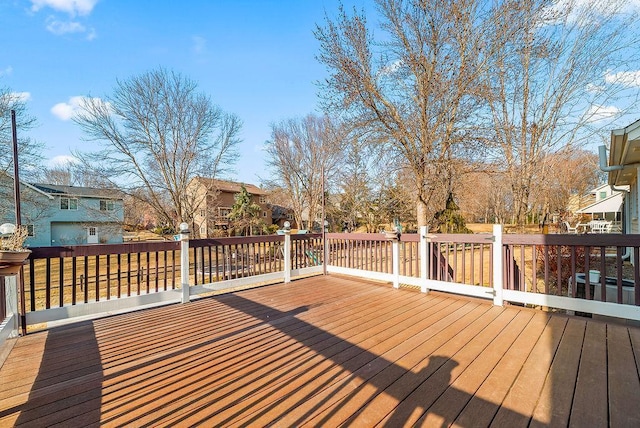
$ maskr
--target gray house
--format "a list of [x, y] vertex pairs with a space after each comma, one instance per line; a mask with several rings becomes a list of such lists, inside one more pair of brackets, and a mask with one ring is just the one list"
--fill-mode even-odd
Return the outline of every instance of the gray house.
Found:
[[[112, 190], [83, 187], [30, 183], [21, 183], [21, 210], [22, 224], [28, 226], [29, 234], [26, 244], [32, 247], [87, 244], [100, 243], [123, 243], [122, 225], [124, 220], [123, 198], [119, 192]], [[3, 200], [0, 206], [0, 222], [15, 223], [13, 198], [9, 197], [14, 181], [5, 176], [0, 190]]]

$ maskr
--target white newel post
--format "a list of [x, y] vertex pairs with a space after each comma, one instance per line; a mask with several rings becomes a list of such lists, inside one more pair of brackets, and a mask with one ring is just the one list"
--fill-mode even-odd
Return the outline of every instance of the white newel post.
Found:
[[502, 225], [496, 224], [493, 227], [493, 235], [494, 239], [493, 246], [493, 283], [494, 293], [493, 304], [499, 306], [503, 306], [503, 284], [504, 272], [503, 249], [503, 229]]
[[19, 308], [18, 285], [18, 276], [14, 275], [5, 277], [5, 287], [6, 309], [7, 315], [12, 314], [12, 320], [11, 333], [8, 337], [14, 337], [18, 336], [19, 327]]
[[392, 258], [393, 280], [393, 288], [399, 288], [400, 280], [399, 281], [400, 273], [400, 253], [399, 249], [400, 243], [400, 238], [392, 241]]
[[428, 278], [429, 266], [430, 257], [429, 259], [428, 234], [428, 226], [420, 226], [419, 232], [420, 240], [420, 266], [421, 290], [424, 293], [428, 293], [429, 291], [426, 284]]
[[284, 233], [284, 282], [288, 284], [291, 280], [291, 231], [285, 228]]
[[182, 289], [182, 303], [188, 303], [190, 300], [189, 275], [189, 231], [187, 223], [181, 223], [180, 226], [181, 259], [181, 270], [180, 268], [181, 276], [180, 281]]

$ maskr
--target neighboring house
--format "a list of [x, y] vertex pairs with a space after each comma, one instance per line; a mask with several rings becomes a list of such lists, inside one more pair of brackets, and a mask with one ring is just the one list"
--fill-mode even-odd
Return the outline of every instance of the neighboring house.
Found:
[[610, 184], [603, 184], [591, 191], [588, 205], [581, 207], [574, 212], [579, 215], [587, 215], [594, 219], [606, 220], [618, 223], [622, 221], [622, 213], [624, 198], [628, 185], [615, 191]]
[[266, 199], [267, 192], [254, 185], [229, 181], [198, 177], [190, 182], [189, 186], [191, 195], [196, 195], [193, 199], [195, 201], [194, 230], [199, 231], [199, 237], [213, 236], [215, 230], [227, 230], [230, 224], [229, 215], [234, 204], [236, 194], [240, 193], [243, 185], [252, 196], [252, 201], [261, 207], [260, 218], [268, 225], [272, 224], [272, 210]]
[[624, 224], [623, 229], [624, 233], [636, 234], [640, 233], [639, 212], [640, 188], [638, 184], [638, 178], [640, 170], [640, 119], [625, 128], [613, 130], [611, 134], [611, 142], [608, 166], [604, 146], [600, 148], [600, 168], [608, 173], [608, 184], [616, 189], [625, 188], [629, 189], [625, 200], [622, 218]]
[[284, 228], [284, 223], [288, 221], [291, 228], [300, 228], [295, 222], [293, 213], [292, 209], [277, 205], [271, 205], [270, 203], [269, 207], [272, 213], [272, 224], [277, 224], [280, 228]]
[[[124, 221], [123, 199], [116, 191], [84, 187], [43, 184], [21, 183], [21, 223], [29, 228], [29, 236], [25, 244], [32, 247], [43, 246], [74, 245], [92, 243], [123, 243], [123, 234], [122, 225]], [[3, 204], [0, 210], [0, 222], [15, 223], [15, 210], [12, 196], [9, 203]], [[4, 178], [1, 192], [6, 193], [13, 185], [13, 179]]]

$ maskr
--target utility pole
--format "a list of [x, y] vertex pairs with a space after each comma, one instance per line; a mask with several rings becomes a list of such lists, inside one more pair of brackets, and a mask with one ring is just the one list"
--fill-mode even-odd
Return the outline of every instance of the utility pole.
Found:
[[18, 143], [17, 138], [16, 119], [16, 115], [15, 110], [11, 110], [12, 141], [13, 143], [13, 155], [14, 177], [14, 191], [15, 207], [16, 227], [21, 226], [21, 202], [20, 195], [18, 155]]

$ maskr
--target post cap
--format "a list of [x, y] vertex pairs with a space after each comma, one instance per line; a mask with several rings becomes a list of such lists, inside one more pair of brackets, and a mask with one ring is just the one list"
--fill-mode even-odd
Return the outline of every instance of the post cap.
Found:
[[4, 235], [11, 234], [15, 233], [16, 226], [13, 224], [9, 223], [5, 223], [1, 225], [0, 226], [0, 234]]

